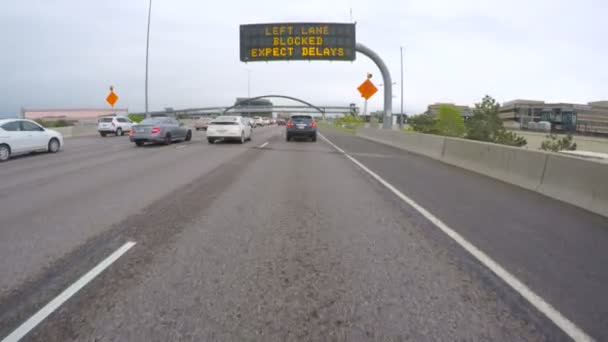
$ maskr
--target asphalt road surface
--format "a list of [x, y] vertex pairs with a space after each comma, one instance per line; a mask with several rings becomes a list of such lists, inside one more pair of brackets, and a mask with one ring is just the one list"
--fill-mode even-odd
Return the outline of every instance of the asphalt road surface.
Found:
[[[280, 341], [437, 340], [558, 341], [570, 338], [554, 323], [425, 218], [322, 139], [317, 142], [285, 142], [283, 127], [256, 128], [252, 143], [208, 145], [201, 132], [190, 143], [136, 148], [124, 137], [92, 137], [68, 139], [61, 154], [18, 157], [0, 166], [0, 338], [8, 335], [69, 286], [128, 241], [137, 243], [25, 336], [25, 341], [96, 341], [243, 340]], [[475, 174], [348, 135], [327, 131], [323, 135], [436, 215], [503, 266], [596, 340], [608, 340], [608, 295], [604, 294], [608, 278], [608, 219]]]

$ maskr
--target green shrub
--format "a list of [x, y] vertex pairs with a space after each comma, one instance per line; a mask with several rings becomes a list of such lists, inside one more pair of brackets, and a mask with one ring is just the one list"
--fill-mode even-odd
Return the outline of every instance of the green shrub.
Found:
[[527, 144], [527, 140], [523, 137], [518, 135], [513, 132], [512, 132], [504, 130], [499, 132], [498, 132], [495, 138], [495, 143], [512, 146], [516, 146], [519, 147], [524, 146]]
[[146, 117], [135, 114], [128, 114], [128, 118], [132, 121], [136, 123], [138, 123], [144, 120], [144, 118]]
[[542, 150], [556, 152], [562, 151], [563, 150], [572, 151], [577, 149], [577, 144], [573, 142], [573, 138], [571, 134], [570, 134], [560, 139], [556, 134], [547, 135], [548, 140], [542, 141], [540, 149]]
[[472, 117], [467, 120], [465, 124], [467, 128], [466, 138], [468, 139], [495, 143], [513, 146], [523, 146], [527, 144], [526, 139], [512, 132], [508, 132], [504, 127], [502, 121], [499, 116], [500, 104], [494, 99], [487, 94], [480, 103], [476, 103], [474, 108]]
[[432, 115], [426, 114], [421, 114], [408, 118], [407, 122], [409, 126], [411, 126], [414, 131], [422, 133], [427, 133], [434, 134], [438, 133], [436, 126], [436, 119]]
[[441, 106], [440, 105], [438, 118], [435, 122], [434, 127], [437, 132], [437, 134], [445, 136], [454, 137], [463, 137], [466, 132], [466, 128], [461, 113], [455, 106], [446, 104]]
[[342, 117], [335, 120], [335, 125], [339, 126], [340, 127], [351, 128], [356, 128], [364, 124], [365, 122], [363, 118], [356, 116], [349, 115], [347, 114]]

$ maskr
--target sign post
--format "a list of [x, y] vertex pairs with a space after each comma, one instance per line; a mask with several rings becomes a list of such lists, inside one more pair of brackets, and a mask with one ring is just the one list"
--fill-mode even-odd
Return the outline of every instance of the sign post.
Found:
[[[110, 94], [106, 97], [106, 101], [109, 103], [112, 108], [112, 110], [114, 110], [114, 106], [118, 99], [118, 97], [114, 91], [114, 87], [112, 86], [110, 86]], [[114, 114], [116, 114], [115, 112]]]
[[364, 105], [363, 116], [367, 116], [367, 103], [368, 99], [372, 97], [377, 91], [378, 90], [376, 86], [370, 81], [372, 77], [372, 73], [368, 73], [367, 76], [366, 80], [357, 88], [361, 95], [365, 100]]

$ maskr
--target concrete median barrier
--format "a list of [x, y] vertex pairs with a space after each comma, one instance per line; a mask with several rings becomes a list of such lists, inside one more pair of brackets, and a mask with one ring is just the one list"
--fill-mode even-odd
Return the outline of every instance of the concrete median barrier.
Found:
[[60, 132], [65, 138], [83, 136], [87, 136], [94, 135], [98, 134], [96, 126], [70, 126], [66, 127], [56, 127], [48, 128]]
[[566, 156], [554, 154], [548, 154], [548, 158], [544, 175], [539, 191], [547, 196], [567, 202], [608, 217], [608, 164]]
[[540, 185], [547, 156], [544, 152], [525, 150], [520, 148], [462, 139], [446, 138], [444, 152], [443, 156], [441, 160], [447, 163], [492, 177], [527, 189], [536, 191]]
[[390, 130], [381, 130], [377, 128], [370, 127], [358, 129], [356, 134], [361, 137], [374, 141], [409, 151], [413, 153], [419, 154], [436, 159], [440, 159], [442, 154], [443, 146], [445, 138], [440, 136], [409, 132], [405, 132]]
[[456, 138], [446, 138], [438, 136], [417, 133], [369, 128], [357, 129], [357, 135], [366, 139], [439, 160], [445, 163], [485, 175], [530, 190], [538, 192], [547, 196], [585, 209], [604, 216], [608, 217], [608, 164], [586, 159], [546, 152]]
[[73, 127], [71, 126], [67, 127], [57, 127], [47, 128], [53, 130], [60, 132], [63, 136], [64, 138], [67, 137], [71, 137], [72, 135], [72, 131]]
[[98, 126], [73, 126], [72, 129], [72, 137], [83, 136], [95, 135], [98, 134], [97, 127]]

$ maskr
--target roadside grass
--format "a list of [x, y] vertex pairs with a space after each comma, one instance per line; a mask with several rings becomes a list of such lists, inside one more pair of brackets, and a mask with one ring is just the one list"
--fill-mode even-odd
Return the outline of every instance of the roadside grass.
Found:
[[334, 123], [325, 121], [322, 121], [318, 123], [319, 128], [322, 128], [335, 130], [340, 132], [354, 135], [356, 133], [356, 129], [363, 126], [364, 125], [354, 125], [350, 124], [350, 125], [345, 124], [341, 125], [338, 125]]

